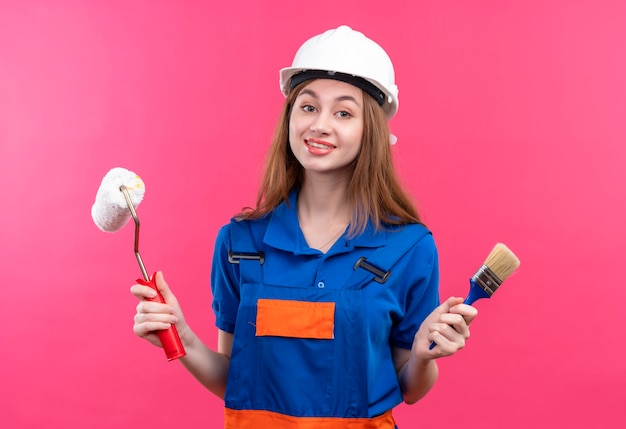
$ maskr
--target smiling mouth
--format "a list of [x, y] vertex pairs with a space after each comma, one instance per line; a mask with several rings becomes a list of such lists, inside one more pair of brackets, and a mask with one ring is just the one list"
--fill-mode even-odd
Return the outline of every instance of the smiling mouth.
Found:
[[335, 148], [335, 146], [329, 143], [320, 141], [315, 139], [308, 139], [304, 141], [308, 146], [319, 149], [331, 149]]

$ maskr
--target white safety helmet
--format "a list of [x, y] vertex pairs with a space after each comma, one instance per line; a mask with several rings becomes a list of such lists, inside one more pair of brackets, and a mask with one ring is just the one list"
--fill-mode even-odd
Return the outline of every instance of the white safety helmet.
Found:
[[295, 56], [291, 67], [280, 69], [280, 84], [281, 90], [286, 97], [297, 84], [310, 79], [321, 78], [329, 78], [348, 82], [364, 90], [375, 98], [390, 119], [396, 114], [398, 107], [398, 89], [395, 83], [395, 75], [393, 65], [390, 58], [380, 45], [368, 38], [360, 32], [352, 30], [349, 26], [341, 26], [336, 29], [329, 30], [308, 40], [300, 47]]

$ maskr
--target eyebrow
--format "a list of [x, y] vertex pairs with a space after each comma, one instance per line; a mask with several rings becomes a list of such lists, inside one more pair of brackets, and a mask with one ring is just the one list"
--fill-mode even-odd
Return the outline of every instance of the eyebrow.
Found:
[[[356, 105], [360, 106], [359, 102], [352, 96], [348, 95], [344, 95], [336, 98], [335, 101], [351, 101], [355, 103]], [[305, 88], [299, 93], [298, 97], [301, 95], [307, 94], [315, 98], [315, 99], [319, 99], [319, 97], [313, 90]]]

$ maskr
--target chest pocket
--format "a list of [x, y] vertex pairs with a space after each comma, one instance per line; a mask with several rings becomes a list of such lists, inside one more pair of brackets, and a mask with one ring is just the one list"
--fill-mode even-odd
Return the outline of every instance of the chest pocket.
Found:
[[280, 299], [259, 299], [257, 303], [256, 336], [277, 336], [293, 338], [328, 339], [334, 339], [335, 302], [314, 302]]

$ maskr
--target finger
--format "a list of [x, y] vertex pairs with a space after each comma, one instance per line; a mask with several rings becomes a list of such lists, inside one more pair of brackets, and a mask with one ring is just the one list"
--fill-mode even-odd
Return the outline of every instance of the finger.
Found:
[[474, 319], [478, 314], [478, 309], [470, 305], [464, 304], [460, 304], [451, 307], [449, 312], [454, 314], [458, 314], [462, 316], [468, 326]]
[[[431, 324], [429, 329], [431, 333], [431, 337], [444, 338], [452, 343], [456, 343], [458, 349], [465, 347], [465, 341], [470, 337], [470, 331], [465, 319], [462, 314], [450, 313], [445, 313], [440, 316], [438, 321]], [[435, 344], [439, 342], [439, 340], [434, 340]], [[434, 347], [432, 344], [430, 348]], [[432, 334], [436, 332], [438, 334]]]
[[434, 330], [429, 335], [429, 339], [434, 346], [430, 350], [439, 356], [445, 356], [450, 354], [451, 343], [449, 339], [439, 330]]
[[136, 335], [143, 338], [147, 338], [153, 336], [158, 336], [155, 334], [159, 331], [166, 330], [170, 328], [172, 324], [160, 322], [145, 322], [143, 323], [135, 323], [133, 326], [133, 330]]
[[466, 346], [466, 341], [469, 336], [469, 330], [460, 333], [449, 325], [447, 325], [439, 330], [431, 332], [431, 337], [444, 355], [450, 355], [462, 349]]
[[147, 340], [151, 343], [158, 346], [161, 346], [160, 340], [158, 336], [158, 334], [153, 331], [145, 331], [136, 325], [134, 326], [133, 327], [133, 332], [139, 337]]
[[431, 335], [432, 340], [436, 343], [436, 347], [432, 350], [440, 356], [447, 356], [451, 355], [455, 353], [459, 350], [465, 347], [465, 340], [457, 333], [453, 334], [449, 337], [442, 332], [434, 331]]
[[162, 329], [167, 329], [173, 324], [177, 323], [178, 319], [175, 315], [170, 314], [156, 313], [137, 313], [134, 318], [135, 324], [138, 325], [143, 325], [148, 328], [155, 328], [153, 329], [149, 329], [147, 330]]
[[143, 285], [136, 284], [130, 287], [130, 291], [135, 297], [141, 300], [148, 299], [153, 299], [158, 294], [151, 287]]
[[464, 298], [460, 297], [451, 296], [442, 303], [442, 305], [446, 306], [446, 312], [449, 312], [452, 307], [462, 304], [464, 300]]
[[177, 302], [175, 297], [166, 281], [162, 272], [158, 271], [155, 276], [156, 284], [157, 288], [161, 294], [163, 298], [167, 303], [171, 303], [173, 304]]
[[156, 314], [160, 314], [175, 315], [175, 309], [170, 305], [156, 301], [150, 301], [142, 300], [137, 304], [136, 309], [137, 314], [147, 313]]
[[458, 332], [461, 332], [467, 328], [467, 324], [463, 316], [459, 314], [451, 313], [446, 313], [442, 315], [441, 314], [439, 322], [445, 324], [449, 326]]
[[[452, 323], [449, 323], [445, 321], [440, 322], [442, 323], [434, 323], [431, 327], [431, 331], [438, 333], [450, 341], [454, 341], [456, 337], [460, 335], [463, 336], [465, 333], [465, 329], [462, 327], [458, 327]], [[451, 319], [448, 320], [452, 321]]]
[[449, 312], [451, 308], [462, 303], [463, 302], [463, 298], [455, 297], [449, 297], [449, 298], [442, 302], [433, 312], [435, 314], [441, 315]]

